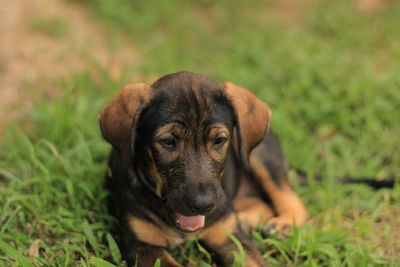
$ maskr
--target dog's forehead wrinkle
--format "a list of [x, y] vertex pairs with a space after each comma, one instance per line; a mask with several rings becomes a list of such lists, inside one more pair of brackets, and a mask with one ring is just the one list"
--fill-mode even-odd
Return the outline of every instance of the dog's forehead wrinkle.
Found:
[[154, 95], [152, 101], [155, 105], [154, 111], [158, 113], [158, 117], [164, 118], [158, 121], [161, 123], [167, 123], [172, 120], [180, 121], [189, 129], [198, 129], [202, 125], [210, 123], [216, 120], [223, 120], [226, 116], [224, 115], [229, 108], [225, 107], [230, 104], [222, 90], [214, 90], [209, 88], [205, 88], [195, 83], [185, 87], [179, 82], [176, 83], [179, 85], [170, 88], [164, 85], [159, 88], [159, 92]]
[[206, 97], [204, 95], [194, 91], [195, 90], [187, 90], [184, 98], [177, 100], [182, 100], [181, 103], [177, 103], [177, 107], [184, 109], [183, 115], [185, 116], [187, 121], [196, 122], [197, 126], [208, 117], [212, 111], [213, 106], [209, 104]]

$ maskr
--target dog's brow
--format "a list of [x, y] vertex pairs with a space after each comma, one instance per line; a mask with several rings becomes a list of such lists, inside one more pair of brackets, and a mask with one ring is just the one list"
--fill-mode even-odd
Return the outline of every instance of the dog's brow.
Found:
[[168, 133], [173, 130], [176, 129], [179, 131], [183, 130], [182, 129], [182, 125], [180, 123], [172, 122], [167, 124], [166, 124], [157, 129], [155, 133], [154, 138], [156, 138], [156, 139], [165, 134]]
[[175, 123], [180, 125], [184, 127], [186, 127], [186, 123], [180, 120], [175, 120], [170, 123]]
[[213, 124], [209, 126], [209, 130], [216, 129], [227, 129], [229, 128], [225, 125], [221, 123], [216, 123], [214, 124]]
[[208, 129], [207, 133], [209, 136], [214, 129], [214, 131], [217, 130], [221, 130], [218, 132], [223, 132], [229, 135], [229, 130], [227, 126], [223, 124], [219, 123], [211, 125]]

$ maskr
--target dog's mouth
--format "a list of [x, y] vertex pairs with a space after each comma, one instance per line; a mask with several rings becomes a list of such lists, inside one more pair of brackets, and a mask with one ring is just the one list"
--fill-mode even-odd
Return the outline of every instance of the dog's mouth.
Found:
[[185, 216], [181, 214], [177, 213], [176, 214], [176, 225], [179, 230], [186, 232], [194, 232], [199, 230], [203, 228], [205, 223], [205, 216], [203, 215], [189, 216]]

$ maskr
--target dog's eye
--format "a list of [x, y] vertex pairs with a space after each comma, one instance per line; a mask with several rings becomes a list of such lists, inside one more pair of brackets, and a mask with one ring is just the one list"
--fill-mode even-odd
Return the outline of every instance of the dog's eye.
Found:
[[161, 145], [168, 149], [172, 149], [176, 147], [177, 142], [175, 138], [173, 137], [170, 137], [166, 138], [160, 140]]
[[220, 146], [226, 142], [227, 138], [223, 137], [217, 137], [214, 141], [214, 145], [216, 146]]

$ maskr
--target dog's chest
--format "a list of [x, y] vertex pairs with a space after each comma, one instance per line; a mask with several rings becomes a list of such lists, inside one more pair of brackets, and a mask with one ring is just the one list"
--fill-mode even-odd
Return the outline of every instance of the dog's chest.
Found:
[[172, 249], [173, 249], [185, 242], [194, 240], [197, 238], [197, 234], [189, 234], [179, 233], [175, 232], [175, 235], [170, 235], [169, 238], [169, 248]]
[[146, 243], [156, 246], [165, 247], [171, 249], [175, 248], [181, 244], [187, 241], [195, 240], [197, 236], [197, 233], [191, 234], [187, 234], [179, 232], [176, 230], [167, 226], [159, 226], [134, 216], [129, 216], [128, 219], [131, 229], [137, 238], [139, 240]]

